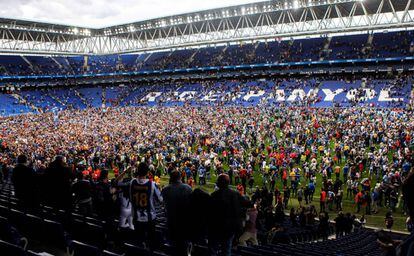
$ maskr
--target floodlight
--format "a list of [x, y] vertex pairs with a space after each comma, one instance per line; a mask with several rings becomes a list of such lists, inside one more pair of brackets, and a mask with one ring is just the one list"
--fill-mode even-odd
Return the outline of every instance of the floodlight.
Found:
[[244, 15], [245, 15], [246, 12], [245, 7], [242, 7], [241, 10], [241, 14]]
[[134, 32], [135, 30], [135, 26], [131, 25], [129, 26], [128, 27], [128, 31], [130, 32]]
[[293, 8], [295, 9], [299, 8], [299, 4], [298, 0], [294, 0], [296, 1], [293, 1]]

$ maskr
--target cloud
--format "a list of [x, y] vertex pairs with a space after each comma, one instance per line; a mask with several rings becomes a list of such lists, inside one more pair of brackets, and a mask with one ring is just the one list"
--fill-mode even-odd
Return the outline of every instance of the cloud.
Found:
[[0, 16], [10, 18], [31, 20], [55, 23], [81, 26], [98, 28], [108, 26], [139, 21], [171, 15], [228, 6], [255, 2], [259, 2], [262, 0], [120, 0], [116, 1], [112, 0], [51, 0], [0, 0]]

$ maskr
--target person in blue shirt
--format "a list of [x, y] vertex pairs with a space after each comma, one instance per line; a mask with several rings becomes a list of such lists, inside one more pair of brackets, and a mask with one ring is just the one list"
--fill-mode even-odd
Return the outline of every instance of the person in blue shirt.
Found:
[[186, 166], [184, 170], [185, 170], [187, 181], [192, 175], [192, 174], [191, 170], [189, 166]]
[[313, 181], [310, 181], [308, 185], [309, 191], [309, 200], [312, 201], [313, 201], [313, 196], [315, 192], [315, 185]]
[[206, 180], [205, 176], [206, 174], [206, 170], [204, 166], [202, 165], [200, 165], [198, 169], [199, 183], [199, 185], [204, 185], [206, 184]]
[[343, 168], [343, 175], [344, 183], [347, 179], [349, 171], [349, 167], [347, 163]]
[[409, 172], [411, 168], [411, 164], [406, 160], [406, 162], [405, 160], [402, 166], [403, 174], [404, 176], [409, 173]]

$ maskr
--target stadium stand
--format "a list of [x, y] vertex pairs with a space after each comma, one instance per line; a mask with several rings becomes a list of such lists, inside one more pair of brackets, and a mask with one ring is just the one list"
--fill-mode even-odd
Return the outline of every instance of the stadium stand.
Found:
[[[3, 188], [0, 196], [8, 201], [0, 201], [0, 247], [3, 253], [13, 253], [5, 255], [30, 255], [35, 252], [46, 252], [59, 255], [67, 250], [77, 255], [149, 255], [147, 250], [139, 246], [127, 243], [116, 246], [116, 243], [121, 243], [127, 241], [134, 241], [133, 233], [122, 234], [113, 225], [109, 230], [105, 229], [105, 220], [101, 219], [97, 215], [87, 216], [83, 215], [76, 209], [68, 218], [63, 211], [56, 211], [52, 208], [45, 206], [35, 215], [24, 213], [25, 209], [20, 208], [13, 194], [13, 185], [7, 182], [2, 184]], [[315, 231], [317, 227], [313, 228], [309, 226], [305, 229], [291, 227], [291, 222], [285, 221], [282, 225], [286, 230], [272, 236], [272, 243], [248, 247], [240, 246], [234, 249], [234, 255], [244, 255], [248, 256], [261, 255], [359, 255], [363, 253], [367, 255], [379, 255], [380, 251], [375, 242], [377, 238], [372, 230], [363, 229], [359, 230], [355, 228], [354, 232], [336, 240], [318, 241], [319, 237]], [[168, 255], [168, 244], [165, 236], [166, 228], [166, 221], [163, 210], [159, 207], [158, 212], [156, 232], [160, 240], [156, 253], [151, 255]], [[194, 244], [195, 255], [207, 255], [206, 248], [203, 244]], [[122, 236], [122, 241], [110, 240]], [[118, 253], [109, 251], [115, 249]]]
[[[165, 70], [182, 69], [194, 67], [231, 66], [246, 64], [284, 63], [293, 62], [308, 61], [357, 59], [400, 57], [412, 56], [414, 49], [413, 31], [404, 31], [370, 35], [369, 34], [346, 36], [337, 36], [330, 38], [316, 38], [285, 41], [262, 42], [253, 44], [231, 45], [224, 47], [176, 50], [135, 55], [119, 55], [89, 56], [86, 61], [82, 56], [53, 58], [40, 56], [0, 56], [0, 65], [7, 75], [78, 74], [88, 73], [93, 74], [127, 71], [152, 70]], [[371, 43], [368, 42], [369, 37], [373, 37]]]
[[365, 106], [388, 107], [404, 106], [409, 103], [412, 85], [410, 79], [404, 78], [397, 79], [371, 80], [366, 79], [350, 81], [336, 80], [325, 80], [321, 79], [279, 79], [269, 80], [263, 79], [239, 81], [229, 80], [215, 81], [202, 81], [194, 83], [153, 83], [140, 85], [89, 87], [59, 88], [26, 89], [9, 94], [2, 94], [4, 99], [0, 109], [5, 115], [40, 111], [45, 112], [55, 109], [84, 109], [88, 107], [102, 107], [104, 103], [108, 106], [139, 106], [160, 105], [165, 106], [188, 105], [230, 105], [253, 106], [259, 105], [282, 106], [302, 106], [325, 107], [339, 106], [343, 107], [360, 105]]

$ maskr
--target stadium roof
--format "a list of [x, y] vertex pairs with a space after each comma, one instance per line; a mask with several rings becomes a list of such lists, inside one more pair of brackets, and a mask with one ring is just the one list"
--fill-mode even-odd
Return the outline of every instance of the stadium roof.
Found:
[[276, 0], [233, 6], [171, 16], [96, 29], [91, 28], [14, 19], [0, 18], [0, 52], [29, 53], [70, 54], [100, 54], [134, 52], [165, 49], [241, 41], [256, 40], [273, 40], [277, 38], [288, 38], [296, 36], [325, 35], [338, 32], [369, 31], [380, 29], [405, 29], [414, 27], [414, 2], [410, 0]]
[[222, 8], [230, 6], [264, 1], [262, 0], [175, 0], [142, 0], [138, 1], [132, 0], [73, 0], [69, 1], [65, 0], [54, 0], [52, 4], [49, 0], [14, 0], [12, 5], [4, 1], [0, 1], [0, 17], [14, 18], [18, 17], [27, 20], [33, 21], [94, 28], [103, 28], [116, 25], [141, 21], [162, 17], [211, 9], [216, 8]]

